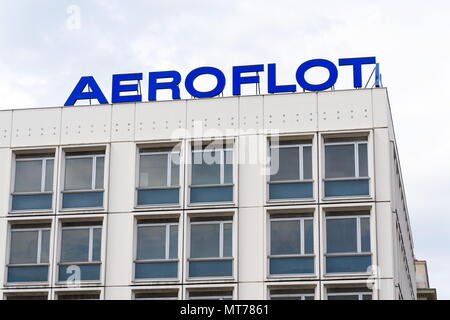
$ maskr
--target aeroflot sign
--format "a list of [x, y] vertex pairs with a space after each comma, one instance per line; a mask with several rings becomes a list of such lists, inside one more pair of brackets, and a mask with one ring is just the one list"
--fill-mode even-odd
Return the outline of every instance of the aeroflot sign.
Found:
[[[298, 85], [306, 91], [320, 91], [328, 89], [336, 83], [338, 76], [338, 69], [333, 62], [323, 59], [314, 59], [302, 63], [297, 69], [295, 74]], [[213, 97], [222, 93], [225, 87], [226, 79], [222, 71], [213, 67], [200, 67], [190, 71], [184, 80], [184, 87], [191, 96], [201, 98]], [[138, 82], [143, 79], [143, 73], [132, 73], [128, 74], [116, 74], [112, 76], [112, 90], [111, 103], [142, 101], [142, 94], [129, 95], [121, 95], [126, 92], [140, 92]], [[165, 89], [171, 90], [173, 99], [180, 99], [180, 92], [181, 74], [176, 71], [149, 72], [148, 101], [155, 101], [157, 91]], [[101, 104], [107, 104], [108, 101], [93, 76], [82, 76], [65, 103], [65, 106], [72, 106], [79, 100], [96, 99]], [[232, 70], [232, 95], [241, 95], [241, 84], [258, 84], [260, 80], [259, 72], [265, 71], [265, 65], [261, 64], [256, 65], [234, 66]], [[351, 66], [353, 70], [353, 87], [358, 88], [362, 87], [362, 64], [376, 64], [376, 57], [361, 57], [357, 58], [347, 58], [339, 59], [339, 66]], [[267, 64], [267, 89], [268, 93], [291, 92], [297, 91], [297, 84], [278, 84], [276, 77], [276, 64]], [[325, 68], [329, 73], [328, 78], [325, 82], [318, 84], [309, 83], [305, 78], [306, 71], [316, 67]], [[216, 78], [217, 84], [211, 91], [200, 91], [194, 87], [194, 80], [203, 75], [209, 75]], [[131, 85], [129, 81], [137, 81]], [[86, 93], [85, 87], [90, 88]]]

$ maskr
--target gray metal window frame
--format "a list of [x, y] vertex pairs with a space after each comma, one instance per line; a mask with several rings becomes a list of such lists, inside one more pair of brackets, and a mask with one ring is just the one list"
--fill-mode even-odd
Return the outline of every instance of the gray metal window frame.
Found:
[[[64, 181], [62, 181], [63, 188], [62, 193], [71, 193], [88, 192], [92, 192], [105, 191], [105, 171], [103, 177], [103, 188], [96, 189], [96, 174], [97, 158], [103, 158], [104, 162], [104, 167], [103, 169], [104, 171], [106, 166], [105, 161], [106, 157], [105, 154], [96, 154], [92, 155], [88, 154], [81, 154], [79, 155], [68, 155], [70, 156], [65, 155], [64, 168]], [[92, 160], [92, 168], [91, 175], [92, 173], [91, 182], [91, 189], [86, 189], [66, 190], [65, 187], [66, 181], [67, 159], [85, 159], [90, 157]]]
[[[326, 164], [324, 160], [324, 169], [324, 181], [330, 181], [353, 180], [370, 179], [369, 171], [367, 176], [360, 176], [359, 159], [359, 150], [358, 146], [366, 144], [368, 153], [368, 140], [359, 140], [357, 141], [327, 142], [324, 143], [324, 159], [326, 159], [326, 146], [341, 145], [353, 145], [354, 149], [354, 158], [355, 164], [354, 173], [354, 177], [327, 178], [326, 175]], [[369, 163], [367, 165], [369, 170]], [[369, 162], [369, 157], [367, 161]]]

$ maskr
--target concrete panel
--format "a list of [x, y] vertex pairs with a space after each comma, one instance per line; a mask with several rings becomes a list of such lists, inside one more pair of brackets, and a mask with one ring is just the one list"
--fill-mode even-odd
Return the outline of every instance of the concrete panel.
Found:
[[318, 122], [320, 131], [333, 130], [342, 130], [366, 128], [371, 128], [373, 124], [372, 119], [372, 111], [371, 90], [350, 90], [348, 91], [341, 91], [319, 92], [318, 95]]
[[131, 289], [130, 287], [106, 287], [104, 293], [104, 299], [107, 300], [129, 300], [132, 298], [132, 294]]
[[283, 133], [304, 132], [317, 131], [317, 93], [305, 93], [303, 94], [269, 95], [264, 96], [264, 128], [275, 132], [279, 131]]
[[389, 123], [390, 113], [389, 102], [387, 94], [387, 89], [385, 88], [372, 89], [372, 96], [373, 118], [373, 123], [374, 127], [388, 127]]
[[135, 112], [135, 104], [116, 104], [112, 106], [112, 121], [111, 140], [112, 142], [123, 141], [130, 141], [134, 140], [134, 130], [135, 122], [134, 124]]
[[239, 207], [245, 207], [264, 206], [264, 191], [266, 178], [265, 174], [266, 140], [264, 136], [258, 135], [247, 135], [238, 137], [239, 149], [238, 169], [239, 179]]
[[374, 129], [373, 141], [374, 149], [374, 162], [375, 166], [374, 170], [375, 178], [375, 192], [374, 196], [377, 201], [390, 201], [392, 193], [391, 190], [391, 163], [390, 159], [391, 155], [391, 149], [390, 145], [388, 129]]
[[396, 300], [398, 299], [398, 295], [393, 279], [380, 279], [378, 282], [378, 290], [377, 294], [378, 296], [378, 300]]
[[238, 299], [241, 300], [264, 300], [265, 298], [265, 288], [264, 283], [260, 282], [255, 282], [251, 283], [240, 283], [238, 287], [239, 292], [238, 295]]
[[97, 105], [95, 106], [66, 107], [62, 109], [61, 144], [73, 144], [100, 143], [109, 142], [111, 134], [111, 105]]
[[0, 250], [0, 283], [3, 286], [4, 283], [6, 261], [6, 253], [7, 247], [6, 249], [7, 237], [7, 220], [3, 218], [0, 218], [0, 245], [1, 243]]
[[238, 233], [238, 264], [239, 270], [238, 279], [243, 282], [252, 281], [263, 281], [264, 277], [264, 266], [266, 262], [264, 247], [265, 242], [264, 229], [265, 231], [264, 216], [264, 211], [262, 207], [257, 208], [242, 208], [239, 210], [238, 217], [239, 221], [238, 224], [239, 228]]
[[375, 215], [376, 221], [376, 230], [377, 234], [376, 239], [378, 272], [378, 276], [384, 278], [394, 278], [394, 241], [396, 241], [394, 234], [395, 227], [389, 201], [383, 203], [377, 203]]
[[258, 130], [263, 129], [263, 118], [264, 114], [263, 105], [263, 96], [254, 96], [250, 97], [239, 97], [239, 127], [241, 130], [240, 134], [254, 134]]
[[11, 142], [11, 135], [12, 115], [12, 111], [0, 111], [0, 148], [3, 147], [9, 147]]
[[130, 142], [128, 143], [112, 143], [110, 151], [109, 190], [109, 212], [131, 212], [134, 206], [135, 188], [135, 183], [136, 147], [134, 143]]
[[134, 220], [132, 213], [125, 213], [123, 214], [109, 214], [108, 221], [106, 247], [106, 286], [123, 286], [130, 285], [132, 277], [133, 255]]
[[16, 110], [13, 111], [13, 125], [12, 133], [13, 131], [11, 142], [12, 147], [38, 146], [59, 144], [60, 138], [61, 108], [49, 108], [47, 109], [38, 109]]
[[135, 139], [138, 141], [147, 140], [172, 139], [176, 139], [184, 136], [186, 125], [186, 101], [183, 100], [179, 101], [170, 101], [156, 102], [140, 103], [136, 105], [135, 128]]
[[236, 134], [239, 123], [239, 105], [238, 107], [239, 98], [235, 97], [230, 97], [228, 98], [220, 98], [188, 100], [187, 103], [187, 126], [188, 136], [197, 138], [204, 137], [231, 136]]
[[9, 210], [9, 204], [11, 177], [11, 153], [10, 149], [0, 149], [0, 163], [2, 164], [0, 167], [0, 217], [6, 216]]

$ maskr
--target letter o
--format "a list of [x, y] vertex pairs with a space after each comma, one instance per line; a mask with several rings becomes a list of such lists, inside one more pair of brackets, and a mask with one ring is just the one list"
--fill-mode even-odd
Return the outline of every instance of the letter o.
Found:
[[[330, 61], [325, 59], [315, 59], [304, 62], [300, 65], [296, 72], [296, 78], [299, 85], [304, 89], [310, 91], [320, 91], [325, 90], [331, 87], [336, 83], [338, 75], [338, 71], [336, 66]], [[329, 71], [329, 77], [327, 81], [321, 84], [311, 84], [305, 80], [305, 74], [309, 69], [314, 67], [323, 67]]]
[[[226, 81], [225, 76], [222, 71], [216, 68], [212, 67], [200, 67], [191, 71], [187, 76], [185, 80], [185, 85], [186, 89], [190, 95], [200, 98], [213, 97], [219, 95], [224, 89]], [[217, 83], [216, 87], [209, 91], [204, 92], [196, 90], [193, 83], [196, 78], [204, 74], [208, 74], [212, 75], [217, 79]]]

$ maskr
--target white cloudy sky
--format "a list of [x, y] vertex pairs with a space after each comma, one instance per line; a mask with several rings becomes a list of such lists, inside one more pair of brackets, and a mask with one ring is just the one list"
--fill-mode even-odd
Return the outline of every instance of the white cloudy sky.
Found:
[[[417, 259], [428, 259], [431, 284], [438, 288], [438, 297], [450, 299], [450, 256], [448, 247], [450, 243], [450, 211], [446, 201], [450, 192], [450, 131], [448, 123], [450, 116], [450, 60], [449, 56], [450, 4], [449, 0], [409, 1], [368, 0], [328, 1], [281, 0], [271, 1], [229, 0], [225, 1], [169, 0], [162, 1], [74, 0], [28, 0], [12, 1], [0, 0], [0, 108], [62, 105], [81, 75], [93, 75], [104, 89], [106, 97], [110, 98], [111, 74], [115, 73], [178, 70], [184, 74], [195, 67], [210, 65], [227, 71], [234, 65], [277, 62], [280, 70], [280, 81], [293, 82], [295, 70], [300, 63], [312, 58], [327, 58], [337, 63], [337, 58], [375, 55], [381, 64], [384, 85], [388, 87], [394, 118], [412, 225]], [[79, 28], [68, 28], [72, 17], [68, 10], [71, 5], [78, 6], [81, 18]], [[336, 88], [349, 88], [351, 83], [340, 81]]]

